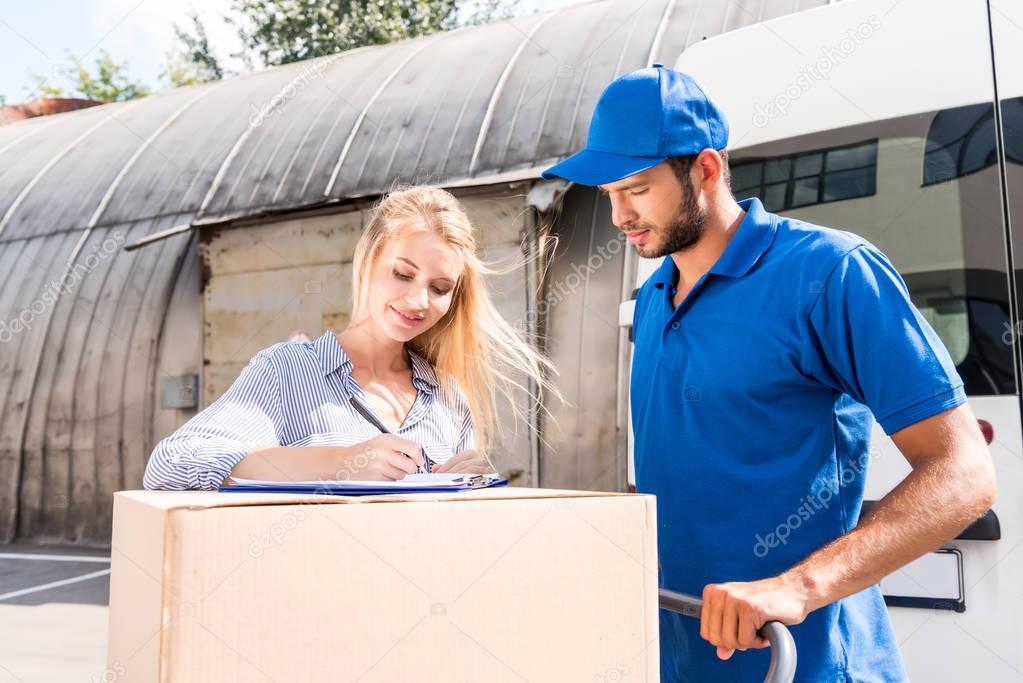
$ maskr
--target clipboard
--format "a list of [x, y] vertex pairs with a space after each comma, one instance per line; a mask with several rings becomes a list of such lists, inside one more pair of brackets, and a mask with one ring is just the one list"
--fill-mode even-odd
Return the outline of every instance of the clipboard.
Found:
[[487, 474], [480, 475], [468, 474], [413, 474], [394, 482], [370, 481], [309, 481], [289, 482], [235, 479], [235, 483], [220, 486], [216, 491], [225, 493], [234, 492], [255, 492], [294, 493], [350, 496], [470, 491], [478, 489], [505, 486], [509, 484], [508, 480], [497, 475]]

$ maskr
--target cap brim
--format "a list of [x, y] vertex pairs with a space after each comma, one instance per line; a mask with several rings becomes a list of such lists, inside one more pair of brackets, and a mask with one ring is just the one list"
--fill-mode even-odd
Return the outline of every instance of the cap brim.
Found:
[[665, 161], [667, 157], [631, 156], [585, 149], [549, 168], [542, 173], [544, 180], [559, 177], [581, 185], [594, 186], [608, 184], [649, 169]]

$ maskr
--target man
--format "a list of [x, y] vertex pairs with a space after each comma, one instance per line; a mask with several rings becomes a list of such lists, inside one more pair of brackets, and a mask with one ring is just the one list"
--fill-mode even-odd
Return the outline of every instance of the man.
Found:
[[[904, 681], [906, 676], [877, 583], [884, 576], [948, 541], [993, 504], [996, 488], [993, 464], [948, 352], [909, 300], [907, 288], [887, 258], [870, 244], [851, 234], [770, 214], [756, 198], [736, 203], [728, 184], [728, 121], [699, 84], [687, 75], [657, 65], [621, 76], [605, 89], [593, 115], [586, 148], [543, 173], [599, 188], [611, 198], [613, 221], [642, 257], [667, 257], [638, 293], [634, 321], [635, 348], [631, 392], [638, 491], [657, 494], [662, 586], [704, 596], [700, 622], [661, 612], [662, 679], [666, 681], [760, 681], [766, 669], [765, 651], [732, 657], [733, 651], [767, 646], [756, 631], [771, 619], [792, 625], [799, 658], [798, 681]], [[911, 474], [859, 520], [868, 460], [871, 412], [912, 466]]]

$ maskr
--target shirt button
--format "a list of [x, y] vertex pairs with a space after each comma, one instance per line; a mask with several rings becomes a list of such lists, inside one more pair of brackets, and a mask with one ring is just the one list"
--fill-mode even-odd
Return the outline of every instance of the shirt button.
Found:
[[673, 322], [671, 326], [672, 330], [677, 330], [681, 328], [680, 322], [676, 321], [677, 322]]

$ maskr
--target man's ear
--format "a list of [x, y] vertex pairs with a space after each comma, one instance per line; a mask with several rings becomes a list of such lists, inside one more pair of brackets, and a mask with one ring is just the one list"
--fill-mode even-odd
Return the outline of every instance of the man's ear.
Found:
[[708, 148], [699, 153], [695, 161], [694, 166], [698, 168], [700, 175], [696, 181], [700, 183], [702, 190], [712, 190], [719, 184], [722, 178], [724, 163], [719, 153], [715, 150]]

